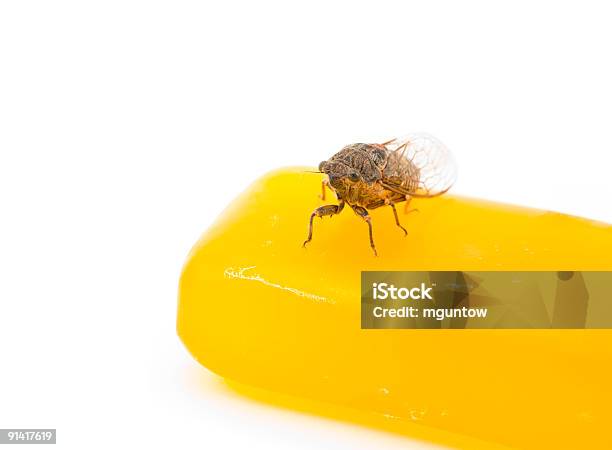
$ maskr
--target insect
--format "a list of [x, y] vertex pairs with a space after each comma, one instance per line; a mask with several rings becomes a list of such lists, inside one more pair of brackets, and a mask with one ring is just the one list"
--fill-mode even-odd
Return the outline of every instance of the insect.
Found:
[[400, 223], [395, 204], [405, 201], [405, 213], [409, 212], [408, 205], [412, 197], [433, 197], [443, 194], [449, 190], [456, 178], [456, 166], [452, 155], [444, 145], [434, 137], [426, 134], [414, 134], [399, 138], [395, 138], [381, 144], [371, 144], [357, 143], [346, 146], [328, 160], [319, 163], [319, 172], [327, 174], [322, 183], [322, 197], [324, 201], [326, 187], [334, 192], [339, 202], [316, 208], [310, 216], [308, 236], [303, 244], [304, 248], [312, 239], [314, 218], [339, 214], [346, 204], [368, 224], [370, 245], [376, 257], [377, 255], [372, 230], [372, 222], [368, 211], [383, 206], [390, 206], [393, 211], [396, 225], [407, 235], [407, 231]]

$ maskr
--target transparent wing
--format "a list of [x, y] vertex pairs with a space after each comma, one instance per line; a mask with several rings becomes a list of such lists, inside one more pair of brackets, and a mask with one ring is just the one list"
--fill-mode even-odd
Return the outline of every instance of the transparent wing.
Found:
[[396, 192], [417, 197], [427, 197], [439, 195], [449, 190], [456, 180], [457, 174], [457, 167], [453, 156], [443, 143], [431, 135], [422, 133], [415, 133], [391, 140], [383, 144], [387, 149], [403, 160], [408, 162], [408, 179], [391, 176], [383, 181], [387, 188]]

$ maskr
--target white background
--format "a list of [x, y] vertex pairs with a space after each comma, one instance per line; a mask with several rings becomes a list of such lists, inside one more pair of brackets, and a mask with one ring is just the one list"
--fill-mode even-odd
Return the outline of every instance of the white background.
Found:
[[453, 192], [566, 212], [612, 222], [611, 194], [612, 12], [605, 2], [440, 2], [245, 2], [119, 1], [87, 2], [6, 0], [0, 4], [0, 427], [57, 427], [61, 448], [110, 448], [134, 445], [158, 448], [430, 448], [415, 441], [256, 403], [232, 392], [190, 358], [175, 335], [177, 279], [189, 248], [226, 204], [252, 180], [278, 165], [315, 165], [348, 143], [380, 141], [405, 132], [427, 131], [441, 138], [455, 153], [461, 175]]

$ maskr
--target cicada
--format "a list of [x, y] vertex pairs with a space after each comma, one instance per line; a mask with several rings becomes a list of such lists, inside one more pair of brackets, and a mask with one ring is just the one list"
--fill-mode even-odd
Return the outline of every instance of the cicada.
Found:
[[338, 204], [325, 205], [315, 209], [310, 217], [308, 235], [303, 246], [312, 240], [314, 218], [339, 214], [346, 204], [367, 223], [369, 230], [369, 239], [372, 250], [377, 255], [372, 229], [372, 221], [367, 211], [387, 205], [392, 209], [396, 224], [407, 236], [407, 231], [400, 223], [395, 204], [406, 201], [405, 212], [409, 212], [408, 205], [412, 197], [433, 197], [443, 194], [449, 190], [456, 180], [456, 165], [450, 151], [435, 137], [425, 134], [413, 134], [378, 144], [358, 143], [347, 145], [329, 159], [319, 164], [319, 172], [326, 175], [322, 184], [322, 196], [324, 200], [326, 187], [334, 192], [338, 200]]

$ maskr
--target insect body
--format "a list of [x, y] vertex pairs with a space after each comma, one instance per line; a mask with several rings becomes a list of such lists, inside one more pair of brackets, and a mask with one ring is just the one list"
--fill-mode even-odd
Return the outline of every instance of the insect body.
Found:
[[400, 224], [395, 204], [406, 200], [406, 208], [412, 197], [431, 197], [443, 194], [450, 189], [456, 178], [456, 166], [451, 154], [442, 143], [432, 136], [424, 134], [414, 134], [401, 138], [393, 139], [382, 144], [367, 144], [359, 143], [346, 146], [328, 160], [320, 163], [318, 170], [328, 176], [323, 180], [322, 198], [325, 199], [325, 186], [329, 187], [336, 195], [339, 201], [338, 205], [325, 205], [315, 209], [310, 218], [308, 236], [303, 246], [312, 240], [313, 223], [314, 217], [332, 216], [341, 212], [346, 204], [368, 224], [370, 244], [376, 256], [377, 254], [372, 233], [372, 222], [367, 210], [387, 205], [392, 208], [397, 226], [407, 234], [406, 229]]

